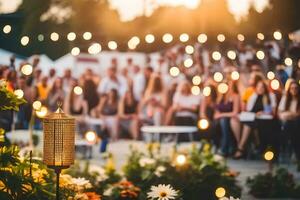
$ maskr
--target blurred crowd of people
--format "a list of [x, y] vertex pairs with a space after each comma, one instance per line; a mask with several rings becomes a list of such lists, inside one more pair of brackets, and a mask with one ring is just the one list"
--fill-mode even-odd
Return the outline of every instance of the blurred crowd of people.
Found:
[[[101, 120], [103, 124], [100, 130], [105, 132], [113, 142], [126, 135], [136, 140], [141, 139], [140, 126], [145, 125], [198, 125], [201, 133], [197, 133], [197, 137], [204, 137], [212, 141], [218, 148], [218, 153], [238, 159], [246, 155], [247, 150], [256, 151], [261, 153], [271, 148], [275, 153], [293, 151], [300, 162], [300, 97], [299, 86], [300, 72], [299, 49], [292, 44], [288, 46], [282, 41], [257, 42], [252, 46], [241, 43], [236, 44], [230, 48], [221, 46], [212, 50], [204, 45], [197, 43], [187, 47], [181, 44], [175, 45], [161, 52], [160, 56], [156, 62], [147, 57], [145, 66], [137, 66], [132, 58], [127, 58], [127, 66], [120, 66], [117, 58], [113, 58], [105, 74], [98, 74], [89, 68], [78, 78], [72, 77], [72, 69], [65, 70], [63, 76], [57, 76], [55, 68], [51, 69], [48, 74], [43, 74], [43, 66], [39, 65], [38, 57], [30, 64], [33, 68], [32, 74], [28, 75], [21, 74], [21, 68], [27, 61], [16, 67], [12, 57], [10, 66], [0, 66], [0, 79], [5, 79], [10, 90], [22, 89], [27, 102], [16, 115], [14, 123], [17, 128], [28, 128], [31, 119], [33, 102], [38, 100], [52, 112], [56, 110], [58, 102], [62, 102], [64, 111], [69, 114], [78, 117], [78, 123], [84, 125], [83, 116], [89, 116]], [[1, 116], [1, 127], [10, 127], [13, 122], [9, 117], [10, 113], [2, 111]], [[209, 127], [201, 127], [200, 119], [206, 119]], [[150, 63], [158, 63], [155, 67]], [[249, 147], [249, 138], [251, 142]]]

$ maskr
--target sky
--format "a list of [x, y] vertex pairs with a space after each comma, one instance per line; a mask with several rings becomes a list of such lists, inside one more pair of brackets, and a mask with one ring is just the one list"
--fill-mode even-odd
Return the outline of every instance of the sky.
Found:
[[[200, 4], [202, 0], [125, 0], [127, 1], [121, 0], [109, 0], [111, 8], [116, 9], [119, 13], [122, 21], [129, 21], [134, 19], [139, 16], [143, 15], [145, 13], [146, 16], [150, 16], [159, 6], [186, 6], [187, 8], [194, 9]], [[234, 16], [237, 21], [241, 20], [241, 19], [247, 15], [251, 6], [253, 6], [258, 12], [262, 12], [265, 8], [269, 6], [270, 0], [227, 0], [228, 4], [228, 9]], [[14, 12], [23, 0], [0, 0], [0, 13], [7, 13]]]

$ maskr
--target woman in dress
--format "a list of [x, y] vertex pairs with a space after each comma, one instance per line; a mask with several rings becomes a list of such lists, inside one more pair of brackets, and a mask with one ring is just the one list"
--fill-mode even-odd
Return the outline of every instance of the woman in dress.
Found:
[[64, 102], [65, 94], [63, 87], [63, 85], [62, 78], [57, 78], [54, 82], [54, 83], [52, 87], [49, 92], [48, 99], [48, 104], [51, 111], [55, 112], [58, 106], [58, 103], [62, 103]]

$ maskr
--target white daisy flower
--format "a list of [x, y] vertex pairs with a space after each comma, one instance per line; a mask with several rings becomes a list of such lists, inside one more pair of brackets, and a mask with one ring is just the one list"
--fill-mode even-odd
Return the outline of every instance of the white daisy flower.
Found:
[[145, 167], [146, 166], [155, 164], [156, 160], [155, 162], [155, 159], [144, 157], [145, 158], [141, 158], [139, 161], [139, 165], [142, 167]]
[[153, 186], [151, 187], [151, 191], [147, 193], [147, 197], [152, 200], [171, 200], [176, 198], [178, 194], [178, 192], [173, 189], [170, 185], [160, 184], [157, 186]]

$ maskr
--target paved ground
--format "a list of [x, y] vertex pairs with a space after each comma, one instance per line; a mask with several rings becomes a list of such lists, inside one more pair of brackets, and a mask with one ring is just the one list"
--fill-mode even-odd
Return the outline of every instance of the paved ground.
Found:
[[[236, 171], [240, 172], [238, 179], [240, 184], [243, 188], [243, 200], [253, 200], [254, 198], [247, 196], [247, 188], [245, 184], [247, 177], [252, 176], [260, 172], [261, 173], [268, 171], [268, 166], [266, 162], [262, 161], [238, 160], [227, 159], [227, 163], [230, 169]], [[114, 156], [115, 161], [117, 168], [121, 168], [121, 166], [125, 163], [127, 155], [129, 154], [129, 145], [133, 145], [143, 151], [145, 151], [146, 147], [145, 143], [141, 142], [135, 142], [126, 140], [122, 140], [114, 143], [109, 144], [108, 148], [108, 152], [111, 152]], [[105, 163], [105, 160], [101, 156], [99, 152], [99, 147], [94, 145], [93, 150], [93, 158], [90, 160], [91, 164], [100, 165]], [[296, 173], [296, 167], [293, 163], [288, 165], [287, 164], [283, 165], [280, 165], [289, 168], [289, 170], [293, 172], [298, 180], [300, 180], [300, 173]], [[171, 143], [162, 144], [161, 151], [163, 153], [167, 153], [171, 152], [172, 146], [175, 144]], [[192, 145], [189, 143], [179, 144], [179, 149], [189, 148]], [[81, 161], [81, 155], [78, 155], [78, 157]]]

